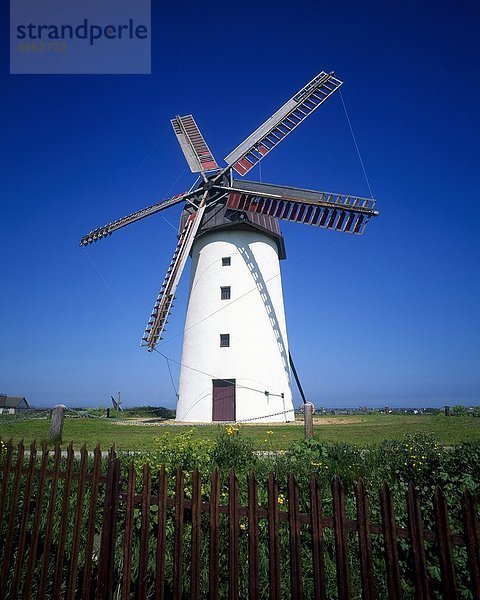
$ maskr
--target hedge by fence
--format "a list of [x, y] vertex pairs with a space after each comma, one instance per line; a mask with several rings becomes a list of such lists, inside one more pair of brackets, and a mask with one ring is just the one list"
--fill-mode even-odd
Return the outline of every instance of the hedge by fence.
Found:
[[[53, 452], [31, 445], [29, 450], [2, 444], [0, 494], [0, 598], [140, 598], [209, 599], [352, 598], [480, 598], [480, 543], [477, 502], [467, 489], [463, 494], [460, 530], [451, 533], [449, 521], [450, 510], [441, 488], [437, 485], [433, 500], [433, 527], [424, 528], [422, 514], [431, 507], [421, 506], [415, 487], [410, 483], [405, 498], [406, 527], [399, 524], [390, 487], [384, 482], [376, 498], [368, 494], [361, 479], [355, 485], [352, 498], [347, 498], [339, 477], [333, 477], [331, 498], [326, 511], [314, 474], [307, 490], [300, 490], [294, 474], [289, 475], [286, 494], [280, 494], [275, 474], [270, 472], [264, 491], [252, 472], [240, 483], [234, 471], [223, 481], [216, 470], [208, 474], [178, 470], [171, 476], [163, 468], [153, 473], [147, 464], [139, 473], [131, 463], [125, 470], [113, 449], [104, 458], [98, 447], [90, 455], [84, 447], [76, 458], [71, 444], [63, 456], [58, 446]], [[371, 503], [378, 505], [379, 520], [372, 519]]]

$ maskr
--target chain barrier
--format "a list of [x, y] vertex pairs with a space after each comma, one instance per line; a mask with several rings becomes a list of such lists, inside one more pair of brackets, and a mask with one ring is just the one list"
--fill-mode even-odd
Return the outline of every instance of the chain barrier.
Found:
[[[287, 410], [274, 413], [266, 415], [254, 417], [246, 419], [244, 419], [236, 420], [235, 423], [249, 422], [252, 421], [280, 415], [291, 413], [294, 415], [294, 409], [289, 409], [291, 410]], [[230, 423], [229, 421], [225, 423]]]

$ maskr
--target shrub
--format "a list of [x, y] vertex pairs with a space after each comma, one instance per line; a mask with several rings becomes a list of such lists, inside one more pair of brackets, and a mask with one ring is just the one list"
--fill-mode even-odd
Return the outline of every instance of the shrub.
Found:
[[205, 473], [211, 469], [212, 465], [212, 452], [214, 445], [213, 440], [193, 440], [193, 429], [188, 431], [173, 435], [168, 432], [154, 439], [154, 448], [151, 452], [138, 454], [135, 455], [134, 462], [138, 472], [140, 472], [144, 464], [148, 464], [153, 473], [160, 471], [161, 467], [165, 466], [167, 473], [174, 474], [177, 468], [182, 468], [184, 471], [189, 472], [196, 468]]
[[218, 468], [220, 474], [226, 474], [233, 468], [239, 477], [246, 474], [250, 470], [255, 468], [258, 462], [255, 452], [254, 442], [242, 435], [239, 427], [228, 426], [225, 428], [221, 427], [218, 431], [215, 439], [212, 453], [213, 465]]

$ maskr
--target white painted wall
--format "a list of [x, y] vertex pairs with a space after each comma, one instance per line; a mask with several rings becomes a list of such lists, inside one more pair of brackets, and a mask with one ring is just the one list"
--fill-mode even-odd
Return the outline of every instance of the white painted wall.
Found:
[[[199, 237], [193, 246], [189, 298], [186, 318], [176, 418], [181, 421], [208, 422], [212, 421], [212, 379], [236, 379], [236, 420], [253, 419], [257, 422], [277, 422], [294, 420], [288, 358], [288, 347], [279, 260], [276, 243], [269, 237], [258, 231], [225, 229], [218, 231], [211, 231]], [[220, 333], [230, 333], [230, 348], [220, 348]], [[220, 286], [231, 286], [231, 300], [221, 300]], [[222, 266], [222, 257], [231, 256], [231, 266]], [[270, 416], [283, 411], [290, 411], [286, 414]]]

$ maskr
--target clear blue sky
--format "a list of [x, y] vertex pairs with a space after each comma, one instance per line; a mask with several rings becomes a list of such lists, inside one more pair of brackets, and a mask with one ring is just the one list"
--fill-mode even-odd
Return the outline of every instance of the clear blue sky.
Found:
[[[119, 232], [84, 251], [77, 244], [88, 230], [188, 188], [193, 180], [168, 122], [173, 115], [193, 113], [218, 161], [320, 70], [334, 70], [345, 83], [342, 91], [380, 213], [361, 238], [293, 224], [283, 224], [288, 259], [282, 263], [289, 343], [307, 394], [318, 406], [480, 404], [479, 133], [479, 5], [474, 2], [282, 2], [153, 2], [153, 75], [123, 76], [9, 76], [8, 71], [8, 14], [2, 1], [1, 72], [1, 243], [0, 392], [26, 396], [34, 405], [108, 405], [110, 395], [120, 390], [127, 404], [174, 405], [175, 398], [165, 359], [138, 346], [140, 338], [175, 245], [175, 231], [159, 214]], [[338, 93], [261, 163], [263, 181], [363, 195], [369, 194]], [[179, 361], [188, 277], [184, 277], [161, 351]], [[176, 226], [180, 210], [173, 208], [163, 215]], [[178, 365], [171, 364], [176, 385]]]

